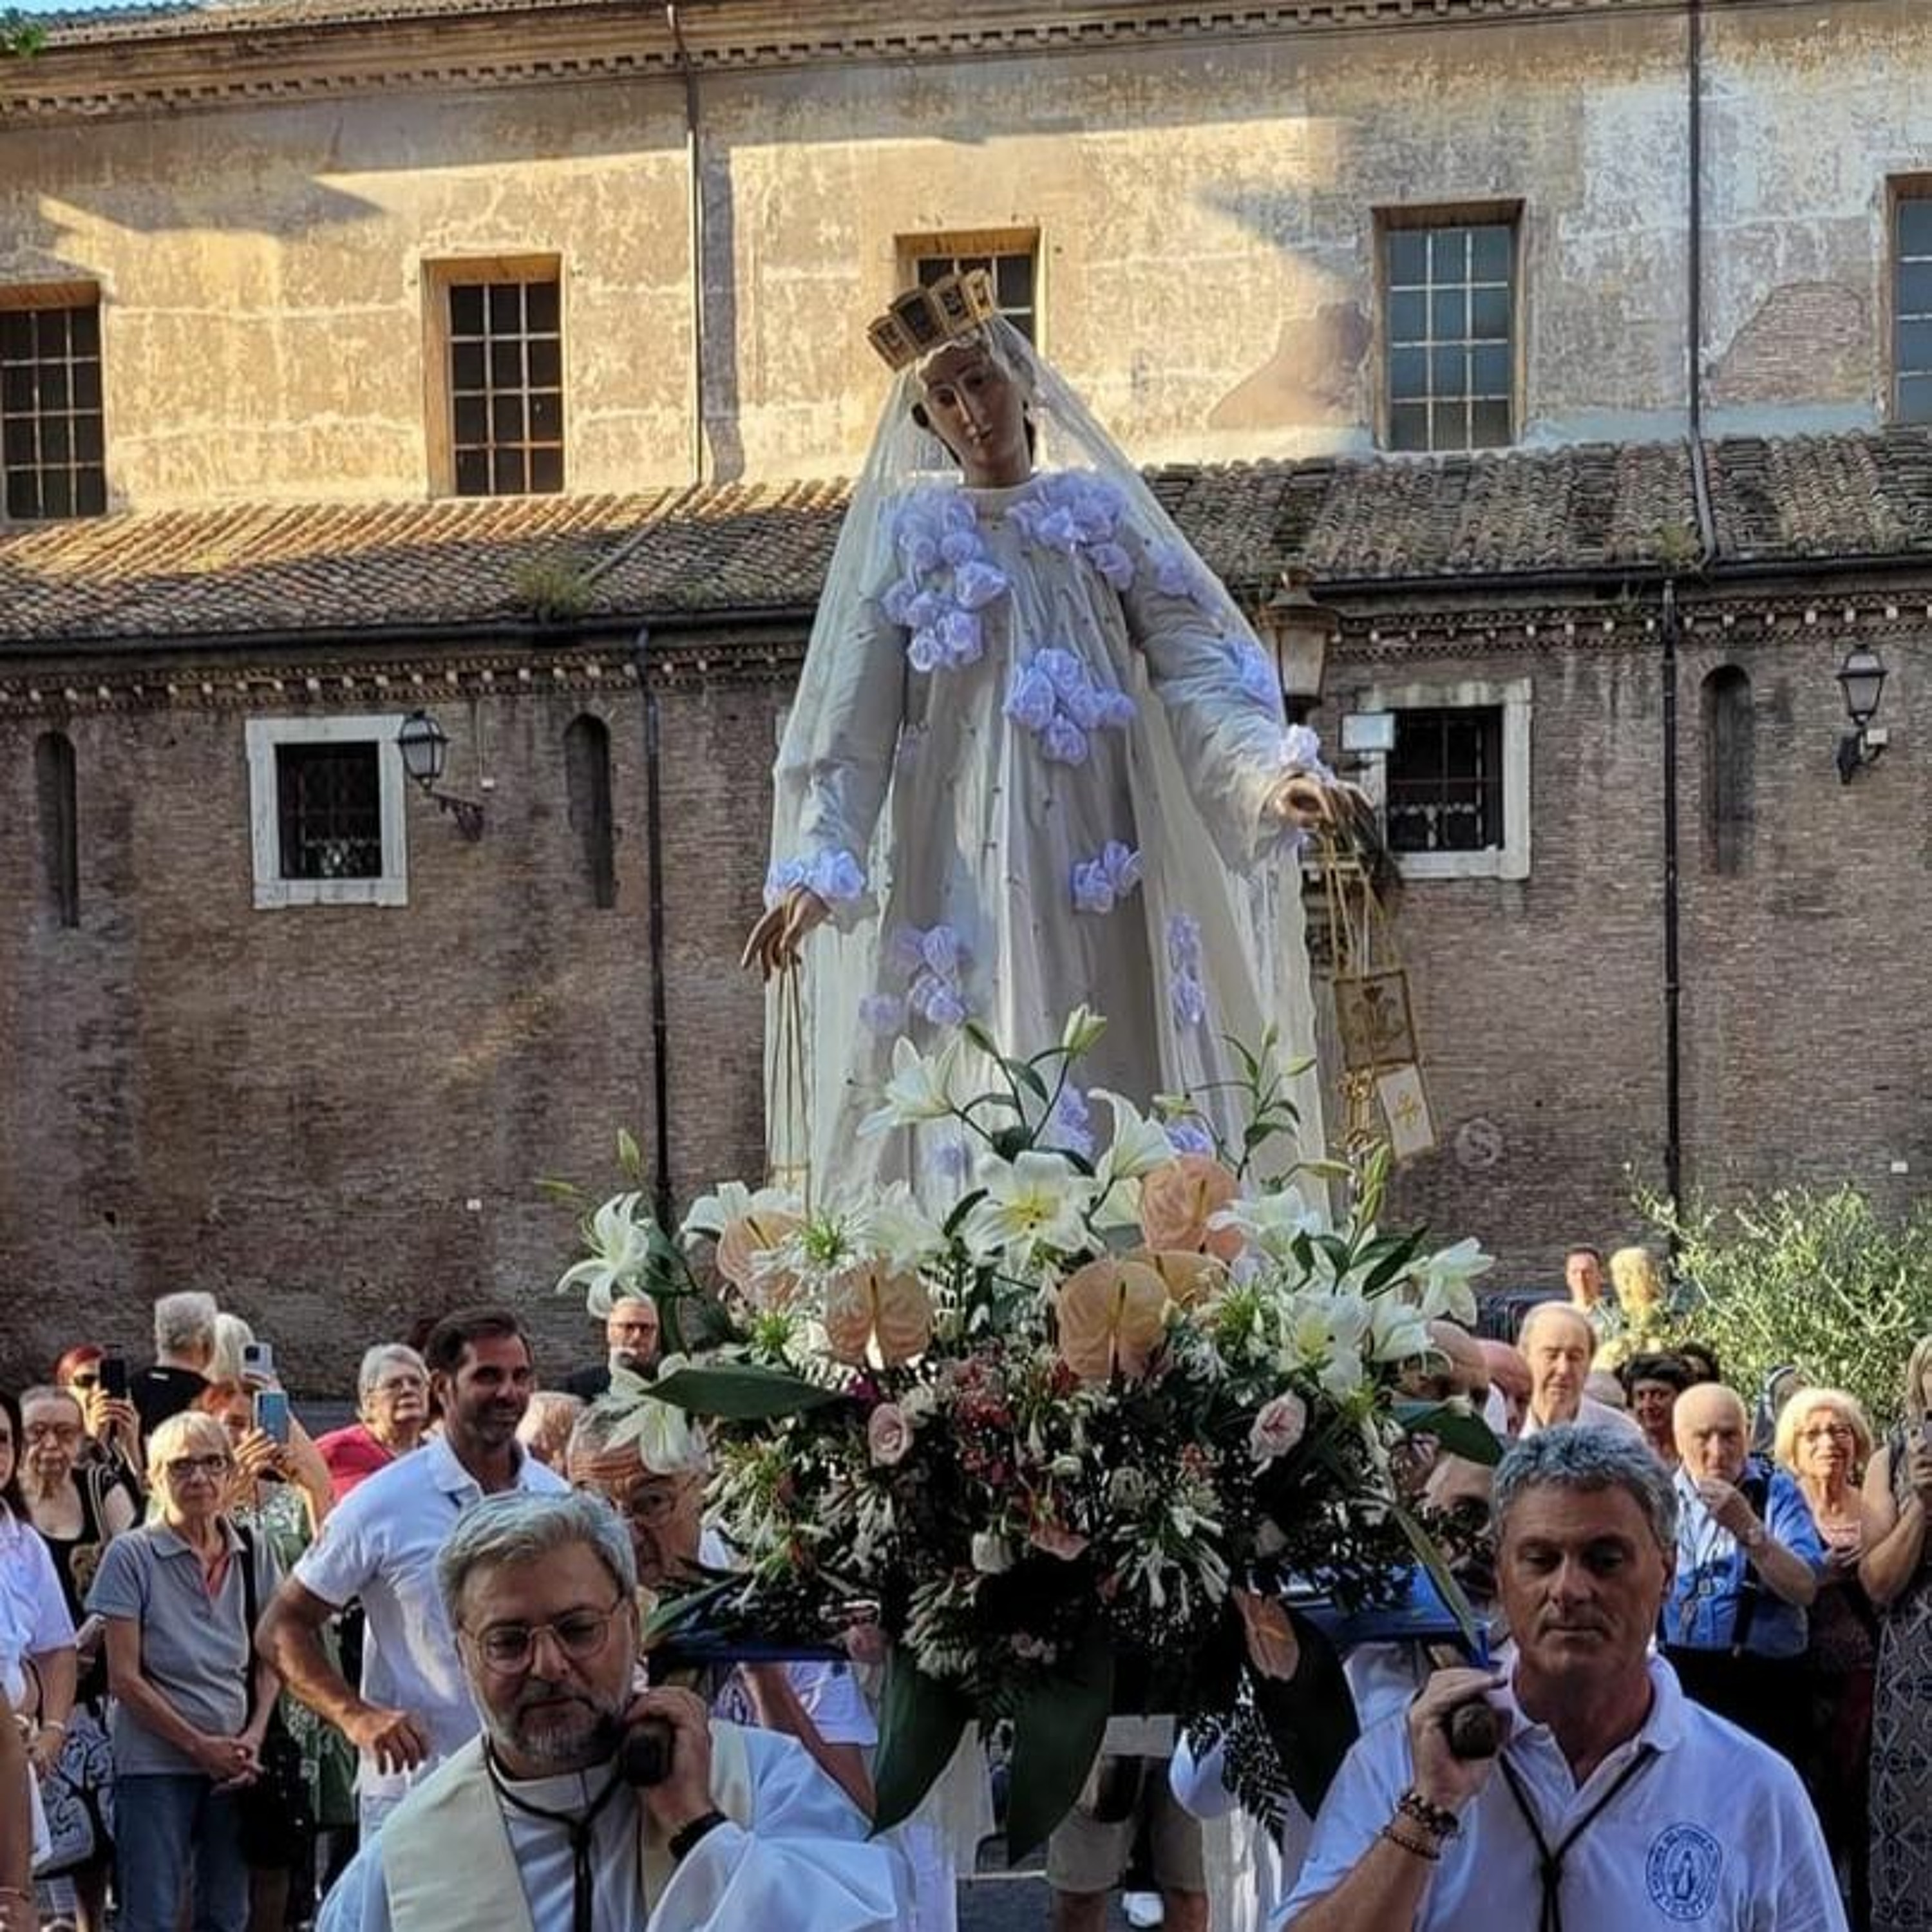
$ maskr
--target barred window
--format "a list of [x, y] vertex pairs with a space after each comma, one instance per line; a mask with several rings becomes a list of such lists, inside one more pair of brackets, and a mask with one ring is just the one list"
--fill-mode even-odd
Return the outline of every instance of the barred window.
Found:
[[380, 747], [374, 744], [284, 743], [276, 748], [281, 876], [294, 880], [380, 878], [382, 871]]
[[1023, 234], [932, 236], [903, 240], [900, 245], [906, 280], [917, 286], [929, 286], [950, 274], [982, 268], [992, 275], [997, 308], [1030, 342], [1038, 343], [1037, 238]]
[[1901, 195], [1894, 206], [1894, 419], [1902, 423], [1932, 423], [1932, 194]]
[[1506, 446], [1514, 437], [1514, 226], [1506, 221], [1441, 226], [1385, 226], [1383, 234], [1388, 447], [1398, 451], [1433, 452]]
[[1476, 852], [1501, 848], [1506, 844], [1504, 810], [1503, 710], [1501, 706], [1409, 710], [1396, 711], [1394, 748], [1388, 758], [1385, 798], [1387, 835], [1392, 850], [1408, 854]]
[[16, 292], [1, 297], [0, 362], [0, 457], [6, 515], [14, 520], [53, 520], [102, 514], [106, 509], [102, 405], [102, 368], [98, 298], [64, 305], [21, 305], [33, 292]]
[[552, 279], [448, 282], [446, 290], [452, 470], [454, 494], [470, 496], [556, 493], [565, 486], [560, 284]]

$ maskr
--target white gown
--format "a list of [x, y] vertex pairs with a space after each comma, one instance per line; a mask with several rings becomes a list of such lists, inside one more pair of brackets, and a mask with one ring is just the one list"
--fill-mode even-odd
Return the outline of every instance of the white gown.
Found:
[[[1077, 1077], [1146, 1105], [1154, 1094], [1228, 1078], [1234, 1067], [1223, 1035], [1253, 1047], [1272, 1022], [1288, 1059], [1312, 1053], [1312, 1020], [1294, 843], [1268, 808], [1287, 772], [1318, 766], [1313, 734], [1285, 725], [1273, 668], [1192, 550], [1140, 521], [1126, 492], [1087, 472], [1063, 470], [1004, 490], [928, 484], [886, 509], [895, 575], [851, 604], [847, 634], [817, 637], [778, 764], [775, 857], [767, 896], [806, 883], [832, 904], [836, 936], [816, 935], [806, 949], [810, 1130], [802, 1148], [774, 1121], [774, 1166], [808, 1159], [815, 1185], [905, 1178], [928, 1196], [957, 1198], [958, 1137], [942, 1126], [858, 1142], [856, 1124], [875, 1104], [902, 1030], [929, 1051], [968, 1017], [984, 1023], [1006, 1051], [1030, 1053], [1058, 1042], [1066, 1012], [1083, 1001], [1109, 1021]], [[1046, 1143], [1087, 1151], [1085, 1109], [1076, 1094]], [[1300, 1080], [1303, 1152], [1319, 1151], [1318, 1100], [1312, 1078]], [[1217, 1125], [1244, 1124], [1232, 1104]]]

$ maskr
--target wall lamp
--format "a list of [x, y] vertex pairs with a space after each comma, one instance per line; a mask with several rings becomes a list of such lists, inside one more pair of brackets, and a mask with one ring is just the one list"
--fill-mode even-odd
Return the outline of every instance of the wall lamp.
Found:
[[1289, 721], [1300, 723], [1321, 700], [1327, 652], [1340, 632], [1340, 620], [1334, 611], [1318, 602], [1310, 592], [1311, 576], [1305, 569], [1292, 566], [1282, 572], [1276, 587], [1256, 615], [1256, 628], [1271, 650]]
[[1841, 737], [1835, 757], [1841, 783], [1849, 784], [1860, 767], [1876, 763], [1889, 742], [1887, 729], [1870, 724], [1878, 709], [1888, 672], [1876, 650], [1856, 645], [1849, 650], [1836, 675], [1852, 729]]
[[436, 783], [445, 770], [448, 740], [439, 724], [424, 710], [418, 710], [405, 718], [396, 736], [407, 775], [444, 813], [454, 816], [464, 838], [472, 842], [480, 838], [484, 829], [484, 805], [479, 801], [437, 789]]

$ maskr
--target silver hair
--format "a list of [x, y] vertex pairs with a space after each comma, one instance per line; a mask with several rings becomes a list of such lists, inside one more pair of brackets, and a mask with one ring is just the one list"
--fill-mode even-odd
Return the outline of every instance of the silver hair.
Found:
[[402, 1343], [388, 1342], [376, 1344], [364, 1352], [358, 1372], [358, 1402], [365, 1403], [376, 1388], [385, 1369], [399, 1363], [414, 1370], [427, 1380], [428, 1370], [421, 1355], [416, 1350]]
[[586, 1544], [598, 1556], [626, 1601], [634, 1595], [638, 1582], [635, 1558], [628, 1529], [610, 1504], [600, 1497], [581, 1491], [555, 1493], [514, 1491], [487, 1496], [461, 1516], [441, 1546], [436, 1561], [436, 1582], [451, 1627], [457, 1625], [466, 1584], [476, 1570], [541, 1561], [574, 1544]]
[[1492, 1495], [1493, 1520], [1498, 1542], [1504, 1534], [1508, 1513], [1526, 1491], [1541, 1487], [1590, 1492], [1620, 1488], [1631, 1496], [1645, 1514], [1659, 1548], [1667, 1553], [1675, 1551], [1678, 1503], [1670, 1474], [1649, 1448], [1622, 1430], [1587, 1425], [1564, 1425], [1544, 1430], [1514, 1444], [1504, 1454], [1495, 1474]]
[[202, 1291], [182, 1291], [159, 1297], [154, 1307], [154, 1334], [158, 1354], [212, 1354], [218, 1309], [214, 1296]]
[[1566, 1320], [1580, 1328], [1594, 1348], [1594, 1332], [1586, 1315], [1574, 1304], [1564, 1300], [1551, 1300], [1536, 1304], [1528, 1311], [1518, 1330], [1517, 1346], [1526, 1349], [1537, 1328], [1558, 1319]]
[[569, 1458], [599, 1459], [626, 1446], [637, 1447], [634, 1438], [619, 1436], [620, 1426], [626, 1422], [632, 1412], [629, 1405], [604, 1397], [589, 1405], [576, 1417], [568, 1440], [567, 1452]]
[[226, 1310], [216, 1314], [214, 1330], [214, 1342], [207, 1371], [211, 1382], [241, 1382], [244, 1371], [244, 1349], [256, 1340], [251, 1325], [242, 1318]]

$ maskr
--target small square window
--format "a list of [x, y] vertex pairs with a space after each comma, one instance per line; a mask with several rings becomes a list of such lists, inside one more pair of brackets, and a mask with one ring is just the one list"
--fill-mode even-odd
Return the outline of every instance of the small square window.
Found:
[[404, 776], [395, 739], [401, 718], [380, 716], [249, 719], [244, 730], [250, 775], [254, 904], [259, 909], [321, 904], [400, 904], [406, 902]]
[[1384, 218], [1382, 231], [1385, 405], [1388, 447], [1398, 451], [1442, 451], [1506, 446], [1514, 439], [1515, 227], [1507, 220], [1427, 223], [1406, 212]]

